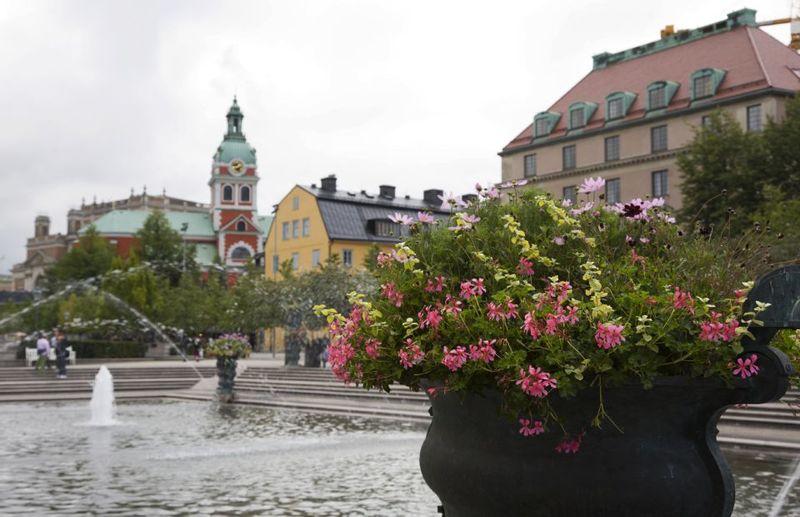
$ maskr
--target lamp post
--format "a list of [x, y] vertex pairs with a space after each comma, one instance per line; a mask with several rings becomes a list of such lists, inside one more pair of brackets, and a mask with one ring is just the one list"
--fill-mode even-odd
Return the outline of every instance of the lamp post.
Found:
[[186, 249], [185, 240], [186, 232], [188, 229], [188, 222], [182, 222], [180, 230], [182, 234], [182, 272], [185, 272], [186, 262]]

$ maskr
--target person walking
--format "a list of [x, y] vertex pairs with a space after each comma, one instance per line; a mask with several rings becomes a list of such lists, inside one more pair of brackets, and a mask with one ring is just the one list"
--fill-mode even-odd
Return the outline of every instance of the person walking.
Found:
[[50, 350], [50, 343], [44, 334], [40, 334], [39, 338], [36, 343], [37, 354], [38, 356], [36, 364], [36, 371], [43, 370], [47, 365], [49, 368], [48, 362], [48, 358]]
[[66, 365], [68, 354], [66, 337], [63, 332], [58, 331], [56, 339], [55, 353], [56, 357], [57, 377], [59, 379], [67, 379], [66, 370]]

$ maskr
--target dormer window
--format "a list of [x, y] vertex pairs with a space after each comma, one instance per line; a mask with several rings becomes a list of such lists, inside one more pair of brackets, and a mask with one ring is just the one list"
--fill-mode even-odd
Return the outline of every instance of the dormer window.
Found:
[[553, 112], [543, 112], [538, 114], [534, 118], [534, 138], [538, 138], [547, 136], [552, 132], [561, 116], [559, 113]]
[[245, 232], [246, 230], [246, 223], [243, 221], [238, 221], [236, 224], [236, 231], [239, 232]]
[[585, 126], [584, 108], [583, 107], [577, 108], [570, 111], [570, 129], [574, 129], [579, 128]]
[[569, 128], [570, 130], [582, 128], [586, 126], [590, 120], [596, 108], [596, 104], [587, 102], [577, 102], [570, 105], [569, 112], [570, 116], [569, 123]]
[[678, 83], [671, 81], [657, 81], [649, 85], [647, 89], [647, 111], [660, 110], [668, 107], [674, 95], [678, 88]]
[[614, 120], [624, 118], [627, 114], [636, 97], [635, 93], [622, 91], [624, 92], [614, 92], [606, 97], [606, 110], [605, 117], [606, 121]]
[[715, 95], [720, 84], [724, 78], [726, 73], [723, 69], [707, 68], [696, 71], [692, 74], [691, 79], [692, 90], [691, 97], [693, 101], [713, 96]]

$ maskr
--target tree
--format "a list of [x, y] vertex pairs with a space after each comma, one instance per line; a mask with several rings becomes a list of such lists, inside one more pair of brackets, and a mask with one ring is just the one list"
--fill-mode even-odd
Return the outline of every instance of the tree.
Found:
[[197, 267], [195, 262], [196, 248], [192, 245], [185, 245], [179, 233], [171, 227], [167, 218], [161, 211], [155, 211], [148, 216], [142, 227], [136, 234], [138, 241], [139, 254], [142, 260], [151, 264], [162, 274], [167, 276], [173, 286], [178, 284], [182, 271], [195, 271]]
[[683, 174], [682, 188], [683, 196], [683, 207], [679, 212], [679, 218], [684, 222], [698, 221], [706, 225], [721, 229], [729, 222], [728, 230], [738, 234], [750, 225], [750, 217], [761, 206], [763, 181], [758, 174], [758, 164], [764, 161], [764, 150], [760, 136], [744, 132], [738, 123], [729, 112], [719, 110], [711, 114], [709, 125], [695, 130], [695, 137], [688, 147], [688, 152], [678, 157], [678, 164]]
[[63, 256], [48, 273], [50, 285], [54, 282], [61, 282], [85, 279], [102, 275], [110, 270], [113, 259], [116, 255], [115, 251], [110, 243], [98, 235], [95, 227], [91, 224], [80, 238], [78, 244]]
[[769, 120], [763, 133], [763, 137], [766, 154], [763, 164], [763, 177], [768, 179], [769, 183], [777, 187], [785, 194], [797, 197], [800, 193], [800, 95], [796, 95], [787, 101], [785, 115], [781, 122]]

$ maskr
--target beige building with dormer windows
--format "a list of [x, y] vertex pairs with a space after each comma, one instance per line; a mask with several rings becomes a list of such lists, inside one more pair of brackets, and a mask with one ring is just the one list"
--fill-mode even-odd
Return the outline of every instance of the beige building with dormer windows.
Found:
[[728, 14], [727, 19], [695, 30], [679, 31], [664, 30], [660, 40], [614, 54], [605, 53], [594, 56], [593, 70], [547, 110], [535, 115], [533, 122], [501, 150], [503, 186], [508, 187], [512, 180], [541, 188], [556, 197], [575, 200], [578, 187], [586, 177], [603, 177], [606, 181], [606, 199], [612, 203], [639, 197], [663, 197], [668, 205], [678, 209], [682, 204], [681, 179], [676, 160], [693, 138], [695, 129], [703, 124], [714, 110], [721, 108], [731, 112], [747, 131], [761, 131], [768, 118], [781, 120], [786, 99], [800, 89], [800, 55], [758, 28], [753, 10], [745, 9]]

